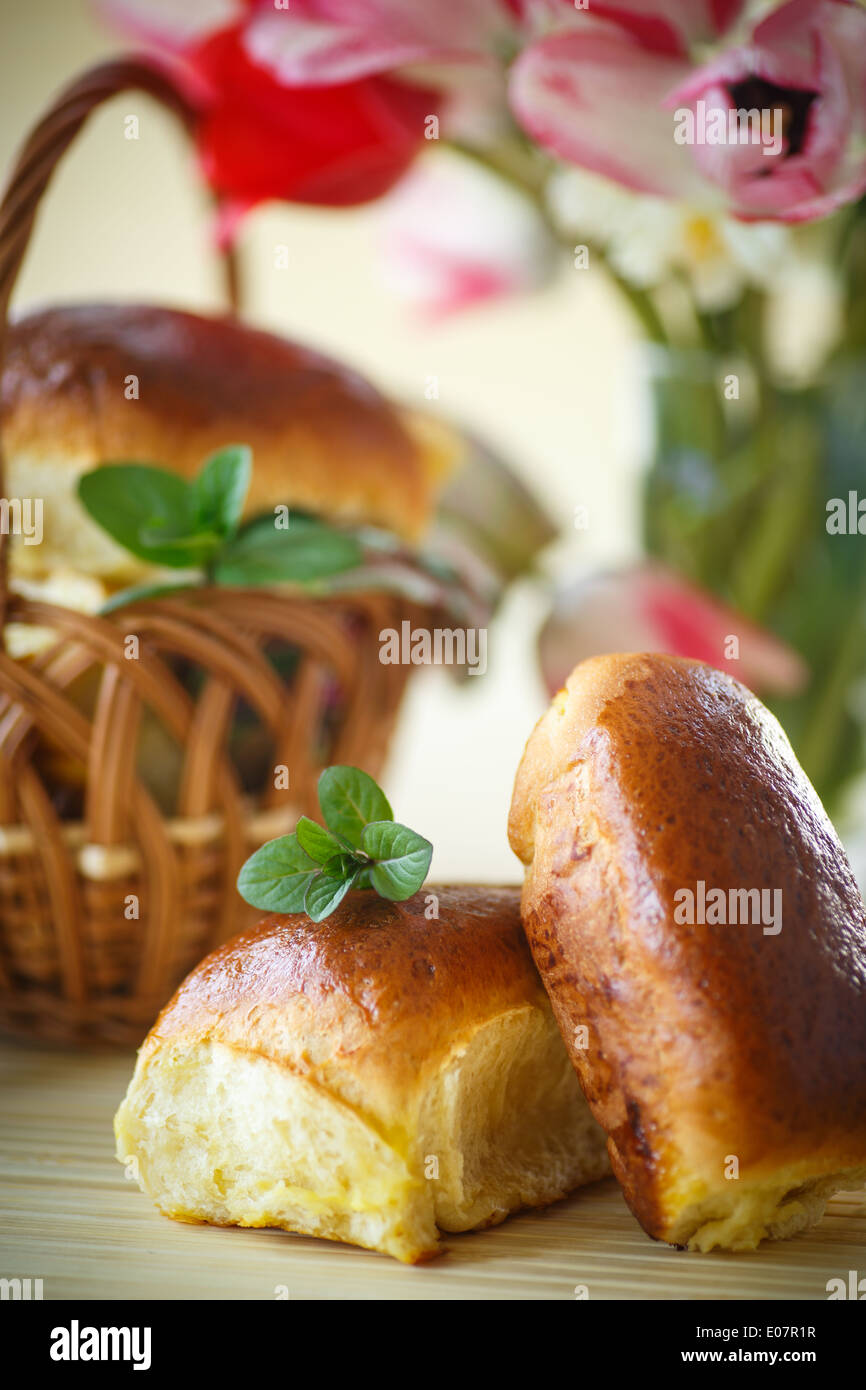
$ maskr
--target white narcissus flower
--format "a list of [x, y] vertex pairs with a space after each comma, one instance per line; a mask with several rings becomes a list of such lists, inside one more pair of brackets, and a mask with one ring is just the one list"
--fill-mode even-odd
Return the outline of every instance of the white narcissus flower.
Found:
[[567, 235], [600, 246], [614, 270], [636, 288], [651, 288], [676, 273], [686, 274], [700, 310], [719, 310], [734, 304], [746, 285], [772, 286], [793, 258], [793, 236], [787, 227], [778, 223], [742, 223], [713, 211], [705, 211], [679, 202], [635, 194], [600, 176], [565, 168], [553, 175], [547, 186], [548, 205], [555, 224]]
[[560, 253], [536, 207], [526, 197], [472, 160], [443, 150], [419, 162], [385, 202], [381, 255], [383, 276], [391, 288], [429, 315], [442, 315], [491, 298], [538, 287], [554, 272]]
[[768, 334], [773, 347], [773, 363], [781, 377], [792, 384], [812, 382], [839, 340], [844, 327], [842, 286], [835, 268], [818, 257], [805, 255], [798, 257], [772, 288], [767, 305]]

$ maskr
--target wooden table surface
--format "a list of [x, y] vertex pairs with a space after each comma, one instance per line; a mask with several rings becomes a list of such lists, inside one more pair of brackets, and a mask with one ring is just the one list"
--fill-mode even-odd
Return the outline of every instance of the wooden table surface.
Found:
[[159, 1215], [113, 1157], [112, 1117], [132, 1072], [133, 1055], [91, 1056], [2, 1044], [0, 1058], [0, 1277], [42, 1278], [45, 1299], [275, 1299], [279, 1288], [295, 1299], [574, 1299], [576, 1286], [586, 1286], [590, 1299], [826, 1299], [826, 1280], [866, 1269], [866, 1192], [835, 1197], [817, 1228], [788, 1242], [766, 1243], [754, 1254], [688, 1254], [655, 1244], [644, 1235], [627, 1209], [613, 1180], [594, 1185], [543, 1211], [520, 1215], [490, 1231], [448, 1238], [448, 1253], [431, 1264], [412, 1268], [362, 1250], [280, 1232], [199, 1227], [175, 1223]]

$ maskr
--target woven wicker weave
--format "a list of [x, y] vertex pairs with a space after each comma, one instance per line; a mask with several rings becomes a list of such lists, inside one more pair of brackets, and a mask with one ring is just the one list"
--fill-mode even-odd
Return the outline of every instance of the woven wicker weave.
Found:
[[[8, 594], [5, 538], [0, 537], [0, 622], [28, 622], [52, 629], [58, 638], [39, 658], [21, 663], [0, 650], [0, 1026], [19, 1035], [84, 1045], [137, 1043], [175, 986], [202, 954], [255, 917], [234, 891], [237, 871], [251, 848], [292, 827], [299, 812], [316, 813], [315, 785], [319, 770], [331, 762], [352, 762], [374, 773], [380, 768], [408, 670], [378, 661], [378, 632], [407, 618], [421, 626], [430, 616], [399, 598], [373, 592], [320, 600], [254, 590], [197, 590], [172, 598], [142, 602], [103, 619]], [[94, 68], [64, 91], [24, 145], [0, 208], [0, 335], [41, 196], [59, 160], [94, 107], [121, 91], [137, 87], [166, 104], [188, 123], [190, 116], [177, 92], [158, 72], [132, 59]], [[144, 724], [163, 730], [180, 760], [174, 805], [161, 808], [143, 774], [139, 740]], [[240, 708], [270, 754], [257, 786], [246, 786], [231, 743]], [[69, 769], [77, 770], [81, 806], [73, 819], [68, 811]], [[267, 652], [292, 652], [292, 675], [282, 680]], [[138, 636], [138, 657], [129, 660], [129, 634]], [[92, 697], [81, 701], [83, 681]]]

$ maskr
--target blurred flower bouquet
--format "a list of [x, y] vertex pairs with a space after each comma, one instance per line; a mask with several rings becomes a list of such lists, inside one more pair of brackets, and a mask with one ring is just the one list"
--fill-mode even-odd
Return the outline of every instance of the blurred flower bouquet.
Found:
[[562, 599], [542, 638], [542, 661], [552, 683], [592, 646], [664, 646], [707, 658], [759, 686], [775, 706], [820, 792], [830, 803], [863, 761], [866, 712], [866, 510], [856, 495], [866, 434], [866, 159], [866, 10], [855, 0], [441, 0], [188, 0], [112, 0], [101, 8], [171, 65], [199, 108], [200, 164], [219, 201], [219, 236], [229, 240], [246, 210], [266, 197], [338, 206], [368, 201], [388, 192], [385, 245], [390, 277], [431, 311], [449, 310], [541, 283], [566, 250], [576, 267], [602, 267], [628, 299], [649, 341], [658, 441], [646, 488], [645, 541], [653, 563], [590, 585]]

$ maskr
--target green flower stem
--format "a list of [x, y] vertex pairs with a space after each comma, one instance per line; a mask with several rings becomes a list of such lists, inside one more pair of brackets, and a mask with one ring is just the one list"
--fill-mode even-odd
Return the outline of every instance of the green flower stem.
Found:
[[836, 261], [845, 291], [845, 330], [835, 356], [863, 350], [866, 340], [866, 197], [849, 210], [843, 223]]
[[820, 441], [814, 428], [801, 411], [794, 420], [770, 421], [757, 445], [765, 459], [761, 472], [772, 480], [771, 490], [756, 513], [758, 520], [738, 547], [739, 555], [731, 573], [734, 604], [756, 622], [763, 622], [789, 571], [800, 538], [808, 522]]
[[864, 620], [864, 595], [861, 589], [854, 603], [835, 654], [835, 659], [821, 686], [819, 695], [812, 701], [808, 719], [798, 742], [799, 757], [814, 784], [820, 786], [831, 774], [835, 765], [840, 737], [844, 729], [847, 697], [866, 663], [866, 624]]
[[601, 260], [608, 276], [625, 299], [639, 320], [647, 337], [652, 341], [659, 344], [669, 344], [669, 336], [665, 328], [660, 315], [648, 293], [632, 285], [614, 270], [604, 254], [596, 248], [591, 248], [591, 254]]
[[483, 150], [465, 142], [454, 139], [442, 142], [447, 147], [491, 172], [518, 189], [533, 202], [548, 220], [544, 196], [545, 185], [554, 165], [516, 136], [510, 140], [501, 142], [496, 147]]
[[[552, 166], [531, 151], [523, 149], [517, 141], [501, 145], [495, 150], [482, 151], [458, 141], [448, 141], [448, 146], [456, 152], [472, 160], [512, 185], [535, 205], [554, 236], [564, 248], [573, 254], [574, 248], [573, 239], [552, 225], [544, 196], [544, 187]], [[654, 342], [668, 344], [669, 337], [661, 317], [649, 293], [632, 285], [613, 268], [601, 248], [587, 243], [590, 256], [602, 264], [606, 273], [638, 318], [647, 337]]]

